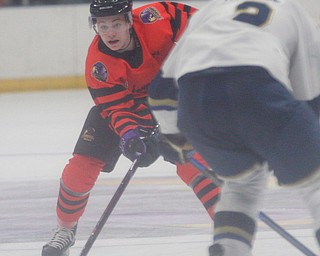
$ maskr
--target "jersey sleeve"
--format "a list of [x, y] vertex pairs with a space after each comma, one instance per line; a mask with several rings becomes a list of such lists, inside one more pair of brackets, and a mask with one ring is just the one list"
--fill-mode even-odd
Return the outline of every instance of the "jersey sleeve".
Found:
[[167, 78], [163, 77], [163, 73], [160, 71], [156, 78], [152, 82], [149, 88], [148, 95], [148, 103], [151, 110], [155, 118], [160, 125], [161, 131], [164, 134], [176, 134], [180, 132], [177, 126], [177, 118], [178, 96], [178, 89], [173, 78]]
[[172, 2], [158, 2], [165, 8], [166, 12], [171, 16], [170, 23], [172, 31], [172, 42], [176, 42], [180, 37], [185, 29], [188, 23], [189, 18], [197, 11], [197, 9], [188, 5], [182, 3]]
[[144, 99], [135, 99], [130, 91], [125, 88], [121, 85], [111, 85], [107, 86], [105, 85], [101, 88], [97, 88], [89, 87], [90, 93], [103, 118], [107, 121], [112, 129], [120, 136], [121, 136], [126, 132], [139, 126], [144, 128], [151, 129], [153, 128], [155, 123], [148, 107]]

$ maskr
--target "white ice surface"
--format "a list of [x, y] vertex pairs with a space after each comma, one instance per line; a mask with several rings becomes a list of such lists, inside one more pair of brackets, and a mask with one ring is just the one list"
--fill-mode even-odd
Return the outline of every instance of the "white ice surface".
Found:
[[[91, 99], [87, 90], [71, 90], [65, 91], [0, 94], [0, 175], [2, 183], [9, 184], [16, 182], [39, 181], [58, 180], [66, 161], [70, 158], [72, 150], [88, 111], [92, 104]], [[207, 248], [211, 243], [211, 231], [203, 234], [194, 234], [186, 229], [186, 233], [182, 235], [170, 235], [147, 237], [103, 238], [96, 241], [89, 255], [96, 256], [110, 255], [115, 256], [208, 256]], [[304, 255], [273, 231], [265, 227], [258, 232], [254, 250], [255, 256], [295, 256]], [[22, 237], [19, 243], [0, 241], [0, 256], [30, 256], [41, 255], [41, 248], [43, 244], [49, 237], [45, 237], [40, 241], [30, 241], [26, 238], [24, 243], [23, 230], [12, 230]], [[174, 167], [159, 160], [152, 168], [148, 168], [138, 173], [137, 178], [148, 178], [175, 177]], [[318, 251], [310, 228], [305, 228], [303, 220], [297, 223], [289, 232], [314, 251]], [[123, 176], [131, 163], [122, 157], [115, 170], [109, 177], [121, 179]], [[10, 220], [7, 209], [0, 208], [0, 231], [2, 226], [10, 225]], [[79, 255], [81, 249], [85, 242], [85, 238], [77, 241], [70, 255]], [[40, 220], [45, 217], [35, 212], [32, 218]], [[28, 201], [21, 204], [20, 211], [24, 211]], [[54, 210], [54, 205], [50, 202], [50, 206]], [[184, 218], [182, 210], [180, 218]], [[9, 196], [11, 191], [5, 191]], [[279, 204], [279, 211], [283, 210]], [[30, 216], [25, 221], [30, 221]], [[211, 225], [208, 220], [207, 226]]]

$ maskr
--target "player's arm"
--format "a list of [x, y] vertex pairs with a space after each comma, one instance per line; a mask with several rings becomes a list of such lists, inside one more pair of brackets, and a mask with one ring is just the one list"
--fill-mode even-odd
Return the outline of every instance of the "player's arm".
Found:
[[146, 103], [146, 100], [134, 98], [130, 91], [121, 85], [111, 85], [104, 82], [104, 86], [100, 88], [89, 86], [89, 90], [96, 105], [100, 111], [101, 115], [120, 138], [119, 146], [123, 154], [129, 159], [133, 161], [139, 157], [139, 167], [145, 167], [150, 165], [158, 158], [159, 154], [157, 148], [157, 143], [154, 128], [155, 130], [155, 123]]
[[178, 93], [178, 89], [175, 84], [174, 79], [170, 78], [164, 78], [162, 72], [160, 72], [150, 85], [148, 93], [148, 104], [155, 118], [160, 125], [161, 131], [159, 135], [159, 149], [160, 153], [164, 158], [167, 161], [174, 163], [184, 163], [189, 160], [187, 159], [190, 153], [194, 151], [192, 147], [180, 132], [177, 126], [177, 115]]
[[187, 26], [188, 22], [188, 21], [193, 14], [197, 11], [197, 9], [191, 6], [182, 3], [172, 2], [160, 2], [160, 4], [164, 7], [166, 11], [170, 16], [171, 17], [170, 22], [172, 33], [172, 42], [176, 42], [180, 37]]
[[133, 94], [122, 85], [115, 85], [104, 83], [104, 87], [95, 87], [89, 86], [89, 90], [92, 97], [96, 105], [100, 111], [103, 118], [106, 119], [115, 132], [120, 136], [121, 136], [129, 130], [133, 130], [140, 126], [147, 129], [150, 128], [151, 130], [154, 126], [154, 122], [151, 114], [146, 104], [142, 99], [140, 100], [134, 99]]

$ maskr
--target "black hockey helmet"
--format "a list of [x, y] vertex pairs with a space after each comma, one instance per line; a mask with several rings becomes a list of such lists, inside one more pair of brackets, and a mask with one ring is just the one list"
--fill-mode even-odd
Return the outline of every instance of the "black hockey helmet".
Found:
[[115, 15], [123, 13], [131, 13], [132, 9], [132, 4], [133, 6], [132, 0], [92, 0], [92, 2], [90, 6], [90, 13], [92, 18], [100, 17], [109, 16]]

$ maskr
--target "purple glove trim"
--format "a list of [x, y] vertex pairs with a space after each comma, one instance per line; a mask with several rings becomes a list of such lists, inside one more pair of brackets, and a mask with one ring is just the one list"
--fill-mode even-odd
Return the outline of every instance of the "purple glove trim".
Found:
[[137, 128], [138, 129], [130, 130], [123, 135], [120, 140], [120, 148], [123, 154], [124, 155], [128, 158], [133, 161], [143, 154], [146, 153], [146, 146], [142, 139], [140, 136], [139, 129]]

